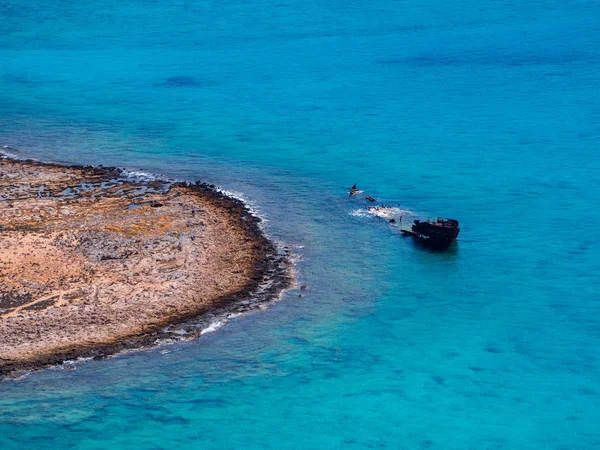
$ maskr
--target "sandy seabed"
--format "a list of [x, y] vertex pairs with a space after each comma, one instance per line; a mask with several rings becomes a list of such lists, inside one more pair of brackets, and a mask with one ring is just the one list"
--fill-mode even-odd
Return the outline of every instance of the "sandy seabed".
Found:
[[260, 219], [253, 216], [242, 202], [224, 195], [208, 185], [133, 178], [116, 168], [73, 166], [2, 158], [0, 162], [0, 376], [19, 370], [30, 370], [81, 357], [104, 357], [126, 349], [152, 345], [167, 335], [166, 325], [184, 322], [217, 308], [236, 308], [259, 289], [265, 301], [276, 296], [291, 283], [288, 261], [263, 234], [258, 225]]

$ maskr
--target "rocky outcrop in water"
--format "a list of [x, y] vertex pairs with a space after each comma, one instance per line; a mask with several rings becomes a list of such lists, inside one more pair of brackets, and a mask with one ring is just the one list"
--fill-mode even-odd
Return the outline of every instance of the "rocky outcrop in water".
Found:
[[190, 320], [219, 308], [243, 311], [262, 301], [275, 297], [290, 281], [286, 262], [259, 229], [258, 221], [240, 201], [227, 197], [206, 184], [178, 183], [129, 177], [119, 169], [87, 166], [68, 166], [6, 159], [0, 159], [0, 376], [19, 369], [38, 368], [78, 357], [103, 357], [127, 348], [151, 345], [170, 335], [165, 326]]

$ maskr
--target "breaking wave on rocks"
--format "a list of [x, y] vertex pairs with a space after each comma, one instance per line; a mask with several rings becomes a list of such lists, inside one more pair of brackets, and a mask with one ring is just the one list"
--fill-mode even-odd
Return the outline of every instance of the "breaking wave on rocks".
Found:
[[416, 213], [412, 211], [398, 207], [380, 206], [370, 206], [370, 207], [358, 209], [351, 211], [350, 214], [355, 217], [374, 217], [391, 220], [392, 219], [398, 220], [400, 218], [416, 217]]

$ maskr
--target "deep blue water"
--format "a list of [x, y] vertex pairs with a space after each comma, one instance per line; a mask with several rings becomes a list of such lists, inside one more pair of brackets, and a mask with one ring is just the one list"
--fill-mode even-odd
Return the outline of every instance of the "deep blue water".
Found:
[[[590, 1], [477, 2], [471, 1], [270, 2], [204, 1], [143, 2], [130, 0], [86, 2], [1, 0], [0, 5], [0, 144], [18, 148], [21, 156], [80, 163], [117, 165], [212, 182], [242, 194], [265, 218], [268, 235], [297, 249], [299, 282], [310, 287], [302, 299], [292, 290], [267, 311], [239, 318], [199, 340], [78, 365], [74, 371], [51, 369], [0, 384], [0, 449], [208, 448], [577, 449], [600, 448], [600, 246], [598, 239], [600, 192], [600, 4]], [[424, 217], [442, 215], [461, 220], [459, 245], [442, 255], [422, 250], [381, 221], [364, 214], [365, 200], [347, 198], [344, 188], [355, 182], [379, 200]]]

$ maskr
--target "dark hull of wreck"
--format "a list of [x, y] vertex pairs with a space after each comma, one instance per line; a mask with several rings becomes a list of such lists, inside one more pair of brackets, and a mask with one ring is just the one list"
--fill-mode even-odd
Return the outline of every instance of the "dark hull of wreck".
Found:
[[402, 230], [405, 235], [412, 236], [422, 245], [432, 249], [440, 251], [447, 250], [457, 238], [460, 231], [458, 227], [458, 222], [453, 220], [446, 220], [438, 219], [437, 223], [429, 222], [424, 222], [416, 221], [410, 230]]
[[452, 238], [444, 236], [426, 236], [407, 230], [401, 230], [405, 236], [412, 236], [416, 240], [422, 245], [428, 248], [435, 250], [442, 251], [446, 250], [455, 242], [456, 238]]

